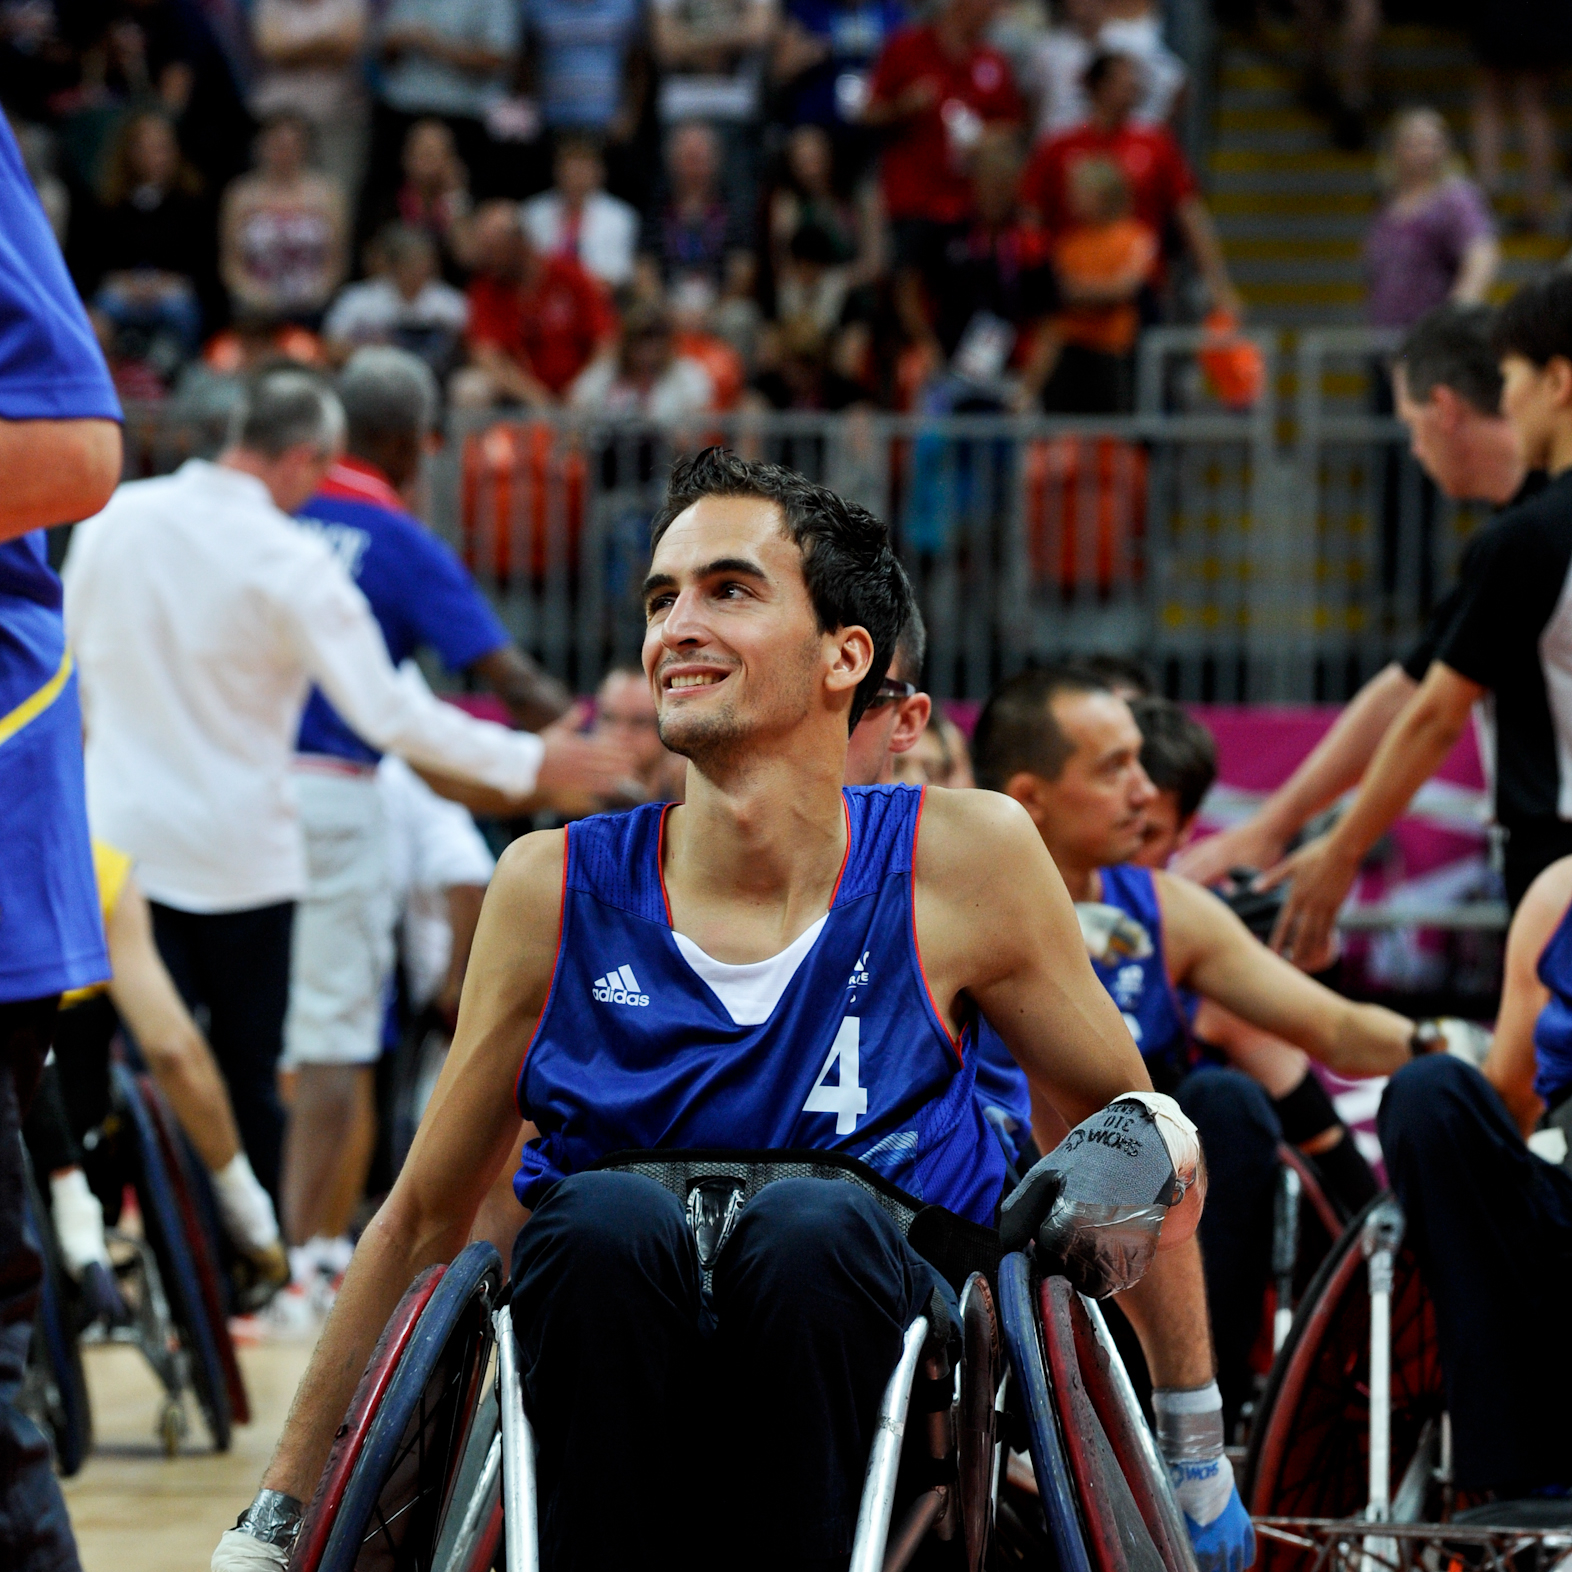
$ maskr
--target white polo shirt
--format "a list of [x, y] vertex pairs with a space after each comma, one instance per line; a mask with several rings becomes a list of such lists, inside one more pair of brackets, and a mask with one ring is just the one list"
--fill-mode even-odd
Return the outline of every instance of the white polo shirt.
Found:
[[136, 857], [139, 880], [152, 900], [198, 914], [242, 910], [298, 898], [306, 889], [304, 847], [289, 779], [296, 735], [311, 683], [317, 683], [347, 722], [372, 745], [416, 763], [518, 795], [532, 791], [544, 749], [539, 738], [473, 719], [394, 670], [369, 605], [320, 538], [279, 511], [259, 479], [222, 466], [191, 459], [174, 476], [122, 485], [102, 513], [76, 526], [64, 568], [67, 632], [78, 666], [85, 723], [88, 805], [95, 834]]

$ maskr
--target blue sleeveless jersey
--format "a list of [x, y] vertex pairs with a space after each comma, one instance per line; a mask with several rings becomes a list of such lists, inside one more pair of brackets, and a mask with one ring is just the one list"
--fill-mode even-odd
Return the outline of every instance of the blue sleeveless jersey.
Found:
[[[1187, 1013], [1183, 1010], [1167, 972], [1160, 911], [1151, 870], [1129, 864], [1101, 868], [1102, 903], [1120, 908], [1143, 926], [1152, 941], [1152, 953], [1141, 961], [1123, 958], [1104, 963], [1093, 960], [1093, 970], [1120, 1010], [1158, 1091], [1171, 1091], [1191, 1066], [1192, 1055]], [[974, 1054], [979, 1095], [987, 1095], [994, 1106], [1030, 1123], [1030, 1104], [1027, 1080], [1002, 1039], [986, 1022], [979, 1022]]]
[[1548, 1104], [1554, 1105], [1572, 1091], [1572, 907], [1568, 909], [1542, 953], [1537, 966], [1537, 976], [1550, 992], [1550, 997], [1538, 1016], [1534, 1031], [1536, 1070], [1534, 1088], [1536, 1094]]
[[568, 827], [559, 946], [548, 999], [518, 1078], [518, 1105], [541, 1134], [526, 1145], [514, 1189], [522, 1205], [533, 1208], [552, 1183], [622, 1149], [824, 1149], [854, 1155], [915, 1197], [991, 1226], [1004, 1180], [1003, 1156], [974, 1099], [970, 1047], [952, 1039], [929, 992], [916, 945], [911, 872], [923, 789], [886, 786], [844, 789], [849, 845], [829, 913], [764, 1021], [741, 1025], [685, 958], [672, 933], [662, 878], [661, 847], [667, 804], [581, 820]]

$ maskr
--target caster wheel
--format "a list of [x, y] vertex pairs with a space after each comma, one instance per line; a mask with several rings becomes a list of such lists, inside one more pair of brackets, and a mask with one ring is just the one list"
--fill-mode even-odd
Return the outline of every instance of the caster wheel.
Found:
[[166, 1400], [161, 1410], [155, 1432], [162, 1444], [166, 1457], [172, 1459], [177, 1456], [188, 1431], [188, 1422], [182, 1405], [172, 1398]]

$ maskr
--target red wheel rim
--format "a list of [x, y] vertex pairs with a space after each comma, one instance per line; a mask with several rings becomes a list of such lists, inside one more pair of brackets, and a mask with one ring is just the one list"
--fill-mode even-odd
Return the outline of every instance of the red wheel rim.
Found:
[[289, 1572], [315, 1572], [332, 1529], [336, 1513], [371, 1422], [415, 1328], [446, 1268], [440, 1264], [426, 1268], [408, 1289], [385, 1326], [338, 1429], [327, 1462], [299, 1531], [289, 1564]]

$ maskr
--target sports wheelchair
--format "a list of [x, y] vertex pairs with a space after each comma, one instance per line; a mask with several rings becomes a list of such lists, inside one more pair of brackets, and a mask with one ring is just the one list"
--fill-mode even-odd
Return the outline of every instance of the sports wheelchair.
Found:
[[1270, 1375], [1241, 1478], [1241, 1492], [1256, 1525], [1259, 1550], [1254, 1572], [1407, 1572], [1408, 1568], [1550, 1566], [1572, 1549], [1572, 1502], [1533, 1502], [1532, 1521], [1513, 1508], [1486, 1504], [1456, 1486], [1434, 1309], [1404, 1235], [1404, 1217], [1389, 1192], [1375, 1198], [1347, 1227], [1309, 1285]]
[[[175, 1456], [190, 1431], [188, 1398], [194, 1399], [215, 1450], [228, 1450], [233, 1424], [249, 1422], [249, 1402], [229, 1328], [227, 1282], [220, 1269], [219, 1228], [206, 1176], [163, 1097], [147, 1074], [133, 1067], [124, 1045], [107, 1064], [107, 1092], [99, 1121], [79, 1136], [90, 1184], [104, 1209], [112, 1266], [131, 1316], [124, 1325], [89, 1324], [90, 1313], [61, 1265], [47, 1205], [34, 1186], [28, 1196], [34, 1230], [43, 1246], [45, 1273], [22, 1401], [51, 1439], [59, 1472], [74, 1474], [91, 1446], [92, 1425], [79, 1345], [100, 1342], [130, 1343], [144, 1355], [164, 1389], [153, 1430], [167, 1456]], [[130, 1194], [141, 1227], [120, 1227]]]
[[[1062, 1572], [1194, 1572], [1194, 1558], [1168, 1479], [1098, 1307], [1022, 1253], [1003, 1255], [990, 1231], [976, 1230], [993, 1241], [985, 1270], [962, 1270], [959, 1258], [979, 1243], [938, 1249], [940, 1269], [960, 1291], [959, 1359], [922, 1314], [907, 1327], [901, 1354], [886, 1386], [864, 1480], [851, 1572], [896, 1572], [913, 1563], [971, 1571], [1057, 1563]], [[537, 1570], [535, 1443], [525, 1404], [501, 1263], [492, 1244], [476, 1242], [447, 1267], [431, 1266], [412, 1284], [382, 1333], [340, 1428], [291, 1554], [290, 1572], [336, 1572], [375, 1567], [407, 1572], [479, 1572], [503, 1564], [513, 1572]], [[708, 1272], [740, 1211], [765, 1184], [784, 1177], [850, 1181], [868, 1191], [921, 1250], [921, 1205], [854, 1160], [827, 1153], [734, 1157], [721, 1153], [634, 1153], [601, 1164], [653, 1178], [685, 1204], [701, 1266]]]

